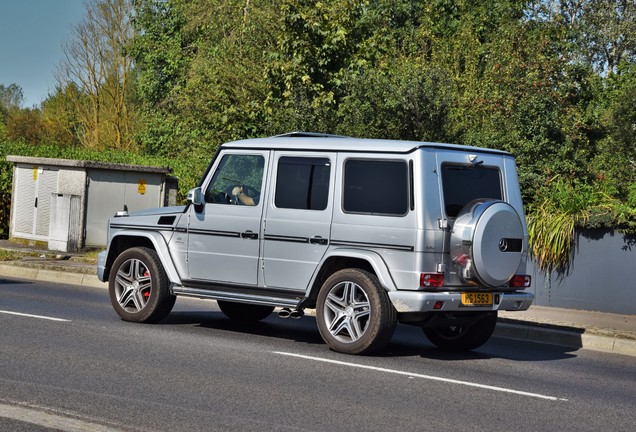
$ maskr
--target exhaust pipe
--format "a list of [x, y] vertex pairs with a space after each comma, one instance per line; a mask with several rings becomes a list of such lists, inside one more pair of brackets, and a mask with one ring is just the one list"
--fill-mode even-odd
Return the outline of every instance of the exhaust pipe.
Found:
[[292, 313], [291, 309], [287, 308], [282, 308], [278, 313], [278, 317], [281, 318], [285, 319], [290, 317]]
[[301, 309], [296, 309], [292, 311], [291, 310], [290, 317], [293, 319], [300, 319], [303, 315], [304, 317], [304, 311]]
[[300, 319], [303, 315], [304, 317], [304, 311], [301, 309], [296, 309], [292, 310], [288, 308], [282, 308], [278, 313], [278, 317], [285, 319], [290, 317], [293, 319]]

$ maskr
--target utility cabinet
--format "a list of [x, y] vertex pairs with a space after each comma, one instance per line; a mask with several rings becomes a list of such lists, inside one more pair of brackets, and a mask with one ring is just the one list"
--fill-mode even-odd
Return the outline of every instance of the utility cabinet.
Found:
[[107, 163], [90, 161], [16, 156], [8, 156], [7, 161], [14, 162], [10, 238], [20, 242], [48, 244], [50, 249], [71, 251], [86, 248], [97, 248], [106, 246], [107, 219], [125, 207], [130, 211], [176, 204], [177, 179], [171, 175], [171, 169], [162, 167]]

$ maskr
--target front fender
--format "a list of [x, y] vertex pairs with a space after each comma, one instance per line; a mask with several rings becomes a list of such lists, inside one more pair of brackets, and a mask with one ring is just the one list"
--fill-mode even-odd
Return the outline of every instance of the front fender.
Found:
[[155, 250], [171, 283], [176, 284], [181, 284], [181, 280], [171, 258], [165, 238], [160, 233], [152, 231], [132, 230], [128, 230], [114, 234], [109, 243], [108, 249], [104, 252], [100, 253], [98, 257], [97, 272], [98, 278], [103, 282], [107, 282], [111, 267], [117, 256], [127, 249], [134, 247], [149, 247]]

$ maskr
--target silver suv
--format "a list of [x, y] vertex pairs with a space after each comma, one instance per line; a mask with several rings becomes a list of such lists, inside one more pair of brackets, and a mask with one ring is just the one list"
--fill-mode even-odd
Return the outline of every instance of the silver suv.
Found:
[[369, 353], [383, 348], [389, 341], [398, 322], [418, 326], [433, 344], [447, 350], [471, 350], [484, 344], [494, 332], [498, 310], [519, 311], [529, 309], [534, 295], [523, 291], [530, 286], [530, 277], [525, 274], [528, 240], [514, 158], [504, 151], [435, 143], [360, 139], [298, 132], [274, 137], [237, 141], [221, 145], [198, 186], [189, 192], [186, 206], [119, 213], [108, 222], [108, 249], [98, 257], [98, 278], [108, 282], [112, 305], [124, 321], [158, 322], [170, 312], [178, 295], [215, 300], [226, 317], [241, 321], [256, 321], [266, 318], [278, 307], [278, 316], [299, 318], [305, 309], [315, 309], [318, 331], [331, 350], [353, 354]]

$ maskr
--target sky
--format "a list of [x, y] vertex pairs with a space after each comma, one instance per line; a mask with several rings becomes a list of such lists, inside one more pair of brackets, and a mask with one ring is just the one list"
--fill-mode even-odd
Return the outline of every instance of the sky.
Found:
[[54, 74], [63, 58], [63, 44], [71, 40], [73, 26], [81, 22], [85, 15], [84, 0], [0, 0], [0, 84], [7, 86], [15, 83], [22, 88], [24, 99], [22, 107], [27, 108], [40, 105], [55, 88]]

